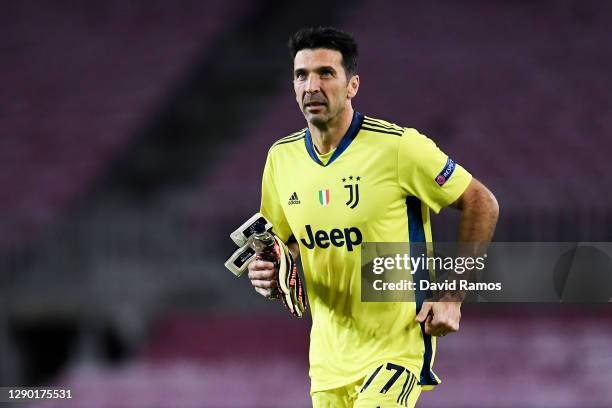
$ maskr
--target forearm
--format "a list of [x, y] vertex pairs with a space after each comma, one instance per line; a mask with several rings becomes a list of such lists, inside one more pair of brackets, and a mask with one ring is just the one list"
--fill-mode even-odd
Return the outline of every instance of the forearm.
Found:
[[461, 211], [461, 217], [458, 232], [458, 241], [461, 245], [461, 252], [467, 251], [472, 253], [464, 255], [477, 255], [483, 252], [491, 240], [495, 229], [499, 213], [499, 207], [496, 199], [492, 193], [483, 185], [479, 181], [474, 179], [472, 188], [456, 203], [456, 207]]
[[[474, 179], [466, 191], [462, 196], [453, 206], [461, 211], [461, 217], [458, 232], [458, 245], [456, 257], [461, 258], [470, 258], [474, 259], [483, 256], [493, 236], [499, 213], [499, 207], [497, 201], [492, 193], [483, 185], [478, 180]], [[463, 280], [474, 281], [476, 277], [474, 269], [467, 269], [462, 273], [451, 273], [450, 280]], [[455, 291], [452, 293], [446, 293], [445, 297], [461, 301], [465, 298], [465, 293], [461, 291]]]

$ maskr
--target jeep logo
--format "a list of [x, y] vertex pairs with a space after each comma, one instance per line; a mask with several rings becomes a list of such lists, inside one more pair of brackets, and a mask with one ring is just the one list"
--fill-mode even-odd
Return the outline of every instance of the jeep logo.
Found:
[[362, 235], [360, 230], [355, 227], [340, 229], [332, 229], [329, 233], [323, 230], [319, 230], [313, 233], [312, 229], [310, 225], [306, 225], [307, 239], [308, 240], [300, 239], [301, 243], [309, 249], [314, 249], [315, 245], [321, 248], [327, 248], [331, 245], [338, 247], [347, 246], [348, 251], [352, 251], [353, 247], [362, 243]]

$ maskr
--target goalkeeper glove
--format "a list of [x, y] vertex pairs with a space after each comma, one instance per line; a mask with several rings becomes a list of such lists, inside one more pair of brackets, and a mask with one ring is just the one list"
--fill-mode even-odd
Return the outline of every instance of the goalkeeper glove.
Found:
[[256, 259], [261, 259], [273, 262], [278, 272], [277, 286], [280, 292], [280, 297], [288, 311], [297, 317], [302, 317], [307, 307], [307, 300], [297, 266], [290, 252], [284, 242], [270, 231], [273, 226], [260, 213], [256, 213], [231, 234], [231, 238], [240, 248], [225, 262], [225, 266], [238, 277], [248, 268], [249, 263]]

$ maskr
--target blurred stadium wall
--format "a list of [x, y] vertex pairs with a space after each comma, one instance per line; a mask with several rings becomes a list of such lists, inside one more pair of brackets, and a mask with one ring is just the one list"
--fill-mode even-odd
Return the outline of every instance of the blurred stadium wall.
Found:
[[[5, 2], [0, 18], [2, 71], [0, 84], [0, 385], [55, 385], [73, 388], [76, 406], [101, 407], [304, 407], [309, 405], [307, 367], [308, 321], [291, 320], [278, 306], [255, 295], [246, 279], [235, 279], [221, 264], [232, 248], [227, 234], [258, 208], [260, 177], [268, 146], [275, 140], [305, 126], [291, 94], [291, 63], [284, 45], [290, 33], [304, 25], [334, 25], [354, 33], [360, 44], [361, 89], [354, 106], [363, 112], [421, 130], [492, 189], [502, 206], [496, 241], [612, 241], [612, 176], [608, 164], [612, 144], [611, 75], [612, 2], [604, 1], [389, 1], [327, 2], [319, 0], [299, 5], [278, 1], [181, 1], [111, 2]], [[606, 407], [612, 405], [612, 312], [609, 306], [531, 305], [465, 306], [461, 333], [440, 341], [437, 370], [445, 383], [422, 398], [422, 407]], [[434, 218], [434, 238], [452, 241], [459, 216], [449, 210]]]

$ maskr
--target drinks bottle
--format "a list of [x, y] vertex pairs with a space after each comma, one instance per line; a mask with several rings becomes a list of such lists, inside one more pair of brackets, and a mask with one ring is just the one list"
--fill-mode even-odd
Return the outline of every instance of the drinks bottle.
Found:
[[[259, 224], [255, 226], [255, 232], [253, 236], [252, 246], [256, 253], [256, 259], [272, 262], [277, 272], [280, 264], [279, 259], [279, 255], [277, 250], [275, 238], [272, 233], [266, 230], [264, 224]], [[278, 297], [278, 289], [273, 287], [272, 293], [272, 297]]]

